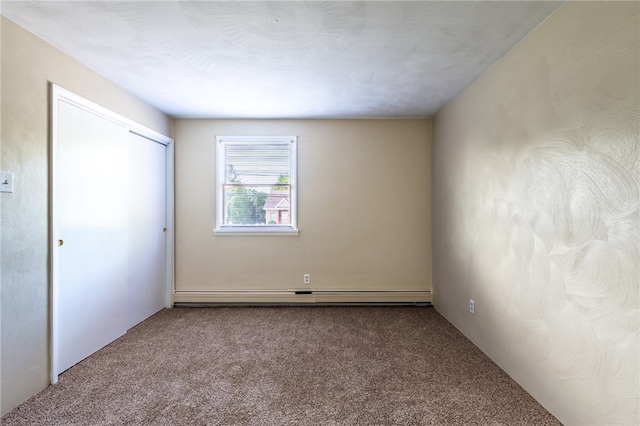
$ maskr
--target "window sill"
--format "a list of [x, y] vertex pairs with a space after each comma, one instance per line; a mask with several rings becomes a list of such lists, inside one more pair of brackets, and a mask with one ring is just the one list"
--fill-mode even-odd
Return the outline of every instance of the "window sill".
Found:
[[216, 229], [214, 231], [214, 235], [240, 235], [244, 236], [246, 235], [251, 236], [264, 235], [287, 236], [297, 236], [299, 233], [298, 229], [282, 227], [255, 227], [250, 226], [246, 227], [227, 227]]

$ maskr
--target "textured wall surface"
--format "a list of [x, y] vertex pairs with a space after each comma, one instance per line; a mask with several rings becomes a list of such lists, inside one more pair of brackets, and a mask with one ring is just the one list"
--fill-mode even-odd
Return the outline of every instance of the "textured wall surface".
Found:
[[[522, 42], [438, 113], [434, 122], [433, 179], [434, 296], [436, 308], [490, 356], [565, 424], [639, 424], [640, 215], [639, 210], [640, 154], [639, 124], [640, 2], [567, 2]], [[469, 313], [469, 298], [475, 299], [476, 315]]]
[[[430, 120], [175, 120], [176, 153], [176, 289], [181, 291], [194, 290], [285, 290], [302, 287], [303, 273], [311, 273], [311, 287], [318, 290], [394, 290], [426, 291], [431, 289], [429, 207], [430, 191]], [[298, 236], [213, 236], [215, 225], [215, 139], [216, 135], [298, 135]]]
[[48, 290], [48, 83], [53, 82], [162, 133], [168, 134], [171, 122], [165, 115], [143, 103], [2, 16], [1, 29], [1, 170], [13, 172], [15, 176], [14, 193], [0, 193], [1, 213], [1, 390], [0, 401], [2, 414], [44, 387], [49, 383]]

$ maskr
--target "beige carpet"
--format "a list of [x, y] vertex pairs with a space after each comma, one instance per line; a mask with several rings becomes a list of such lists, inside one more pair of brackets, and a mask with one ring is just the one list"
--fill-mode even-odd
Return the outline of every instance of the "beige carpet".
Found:
[[164, 310], [132, 329], [124, 336], [62, 374], [58, 384], [47, 388], [2, 418], [2, 425], [116, 425], [129, 424], [188, 425], [459, 425], [551, 425], [559, 422], [431, 307], [262, 307], [244, 308], [178, 308]]

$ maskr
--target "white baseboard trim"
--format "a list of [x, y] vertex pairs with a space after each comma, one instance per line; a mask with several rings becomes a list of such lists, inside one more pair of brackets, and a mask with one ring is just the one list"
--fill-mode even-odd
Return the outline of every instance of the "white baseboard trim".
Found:
[[432, 300], [432, 291], [318, 291], [306, 289], [295, 289], [290, 291], [254, 292], [208, 291], [175, 291], [173, 295], [173, 305], [190, 304], [304, 304], [421, 304], [430, 304]]

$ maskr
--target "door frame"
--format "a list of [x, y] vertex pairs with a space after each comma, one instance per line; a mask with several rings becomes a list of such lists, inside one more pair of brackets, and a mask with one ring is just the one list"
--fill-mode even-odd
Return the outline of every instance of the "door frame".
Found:
[[58, 286], [58, 260], [57, 249], [56, 200], [55, 188], [56, 162], [56, 149], [58, 145], [58, 103], [62, 101], [90, 112], [100, 117], [124, 126], [129, 132], [166, 146], [166, 223], [165, 278], [165, 308], [172, 308], [172, 297], [175, 287], [175, 267], [174, 244], [175, 239], [174, 202], [174, 140], [169, 137], [118, 114], [55, 84], [50, 83], [49, 97], [49, 207], [49, 325], [49, 340], [50, 344], [49, 353], [50, 361], [49, 366], [51, 383], [55, 384], [58, 380], [57, 361], [59, 335], [58, 331], [58, 305], [59, 301]]

